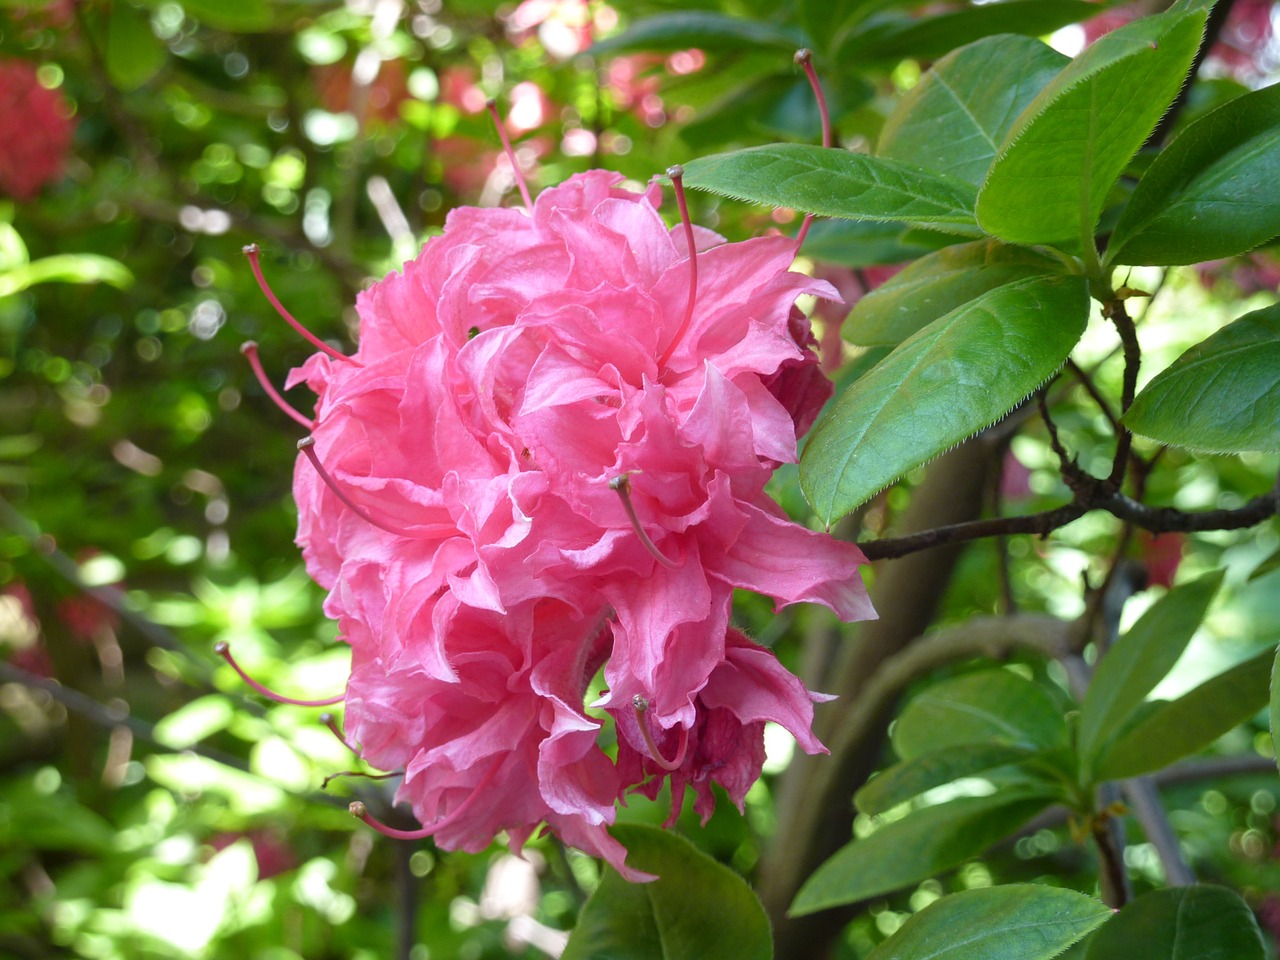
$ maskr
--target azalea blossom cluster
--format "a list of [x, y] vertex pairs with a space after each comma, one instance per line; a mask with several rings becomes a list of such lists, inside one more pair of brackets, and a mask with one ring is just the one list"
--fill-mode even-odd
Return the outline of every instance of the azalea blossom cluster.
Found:
[[653, 797], [669, 779], [674, 819], [689, 788], [704, 819], [714, 810], [714, 782], [739, 806], [762, 769], [764, 723], [779, 722], [808, 753], [824, 750], [810, 730], [815, 699], [771, 654], [729, 625], [733, 590], [744, 587], [788, 603], [817, 601], [848, 621], [874, 616], [856, 568], [865, 560], [857, 548], [789, 521], [764, 491], [777, 465], [795, 459], [796, 442], [830, 394], [798, 296], [836, 297], [831, 285], [790, 270], [797, 243], [780, 235], [733, 243], [687, 222], [669, 229], [658, 211], [661, 190], [627, 191], [616, 174], [592, 170], [544, 192], [524, 210], [459, 208], [416, 260], [359, 295], [359, 350], [347, 357], [326, 346], [290, 376], [319, 397], [309, 437], [302, 442], [294, 482], [303, 555], [354, 658], [345, 695], [345, 740], [376, 768], [404, 771], [397, 798], [409, 803], [424, 829], [391, 834], [433, 837], [445, 849], [483, 850], [501, 830], [518, 849], [543, 822], [571, 845], [605, 858], [628, 877], [642, 879], [608, 831], [620, 799], [633, 788]]

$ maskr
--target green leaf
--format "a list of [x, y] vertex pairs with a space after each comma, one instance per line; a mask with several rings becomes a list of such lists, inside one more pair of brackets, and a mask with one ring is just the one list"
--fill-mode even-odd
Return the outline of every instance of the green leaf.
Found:
[[929, 172], [907, 163], [806, 144], [775, 144], [698, 158], [684, 165], [686, 185], [727, 196], [839, 218], [924, 223], [973, 224], [974, 189], [971, 185], [948, 175]]
[[[272, 20], [269, 0], [181, 0], [182, 7], [193, 17], [216, 28], [234, 31], [258, 31], [270, 27]], [[166, 0], [147, 0], [151, 6], [159, 6]]]
[[816, 427], [800, 460], [801, 485], [820, 518], [828, 525], [907, 472], [993, 423], [1044, 382], [1062, 363], [1085, 329], [1088, 312], [1086, 281], [1078, 277], [1037, 277], [1012, 283], [990, 291], [949, 312], [914, 334], [836, 401]]
[[806, 238], [802, 253], [819, 260], [851, 267], [859, 267], [904, 262], [930, 252], [933, 248], [916, 243], [904, 238], [905, 224], [889, 221], [884, 222], [837, 220], [820, 220], [814, 222]]
[[1265, 960], [1266, 952], [1254, 914], [1238, 895], [1222, 886], [1196, 885], [1150, 892], [1136, 898], [1091, 938], [1085, 953], [1085, 960]]
[[1071, 63], [1027, 106], [1009, 131], [979, 193], [977, 212], [980, 224], [989, 233], [1014, 243], [1053, 243], [1090, 237], [1112, 186], [1177, 94], [1199, 45], [1206, 17], [1202, 12], [1162, 14], [1138, 20], [1100, 38]]
[[1212, 678], [1176, 700], [1156, 703], [1124, 728], [1103, 751], [1097, 763], [1098, 779], [1123, 779], [1161, 769], [1184, 757], [1200, 750], [1267, 707], [1273, 655], [1269, 650]]
[[923, 257], [856, 303], [844, 328], [846, 338], [859, 345], [897, 344], [940, 317], [990, 291], [1018, 280], [1062, 273], [1062, 262], [1032, 249], [1005, 245], [993, 239], [952, 246]]
[[[1097, 5], [1083, 0], [1007, 0], [926, 17], [884, 21], [869, 25], [867, 29], [850, 34], [838, 49], [837, 59], [841, 61], [878, 62], [899, 60], [905, 57], [922, 60], [936, 59], [962, 45], [996, 34], [1046, 35], [1065, 25], [1089, 18], [1097, 13]], [[992, 90], [999, 89], [993, 81]]]
[[74, 254], [59, 254], [43, 258], [0, 272], [0, 297], [16, 293], [36, 284], [50, 282], [63, 282], [79, 284], [102, 282], [121, 289], [127, 288], [134, 281], [131, 273], [120, 261], [94, 254], [78, 253]]
[[1272, 188], [1280, 176], [1280, 84], [1238, 97], [1199, 120], [1177, 137], [1158, 157], [1138, 185], [1113, 233], [1107, 257], [1109, 263], [1164, 265], [1189, 264], [1241, 254], [1280, 234], [1280, 195]]
[[908, 919], [904, 925], [870, 954], [869, 960], [1051, 960], [1072, 944], [1111, 918], [1113, 912], [1105, 904], [1075, 891], [1038, 884], [1011, 884], [960, 892], [941, 898]]
[[1078, 750], [1086, 764], [1098, 755], [1108, 740], [1121, 730], [1126, 721], [1179, 658], [1201, 622], [1222, 581], [1224, 571], [1220, 570], [1173, 589], [1149, 608], [1127, 633], [1118, 640], [1100, 661], [1083, 703], [1078, 730]]
[[907, 161], [923, 167], [946, 172], [977, 185], [981, 183], [1008, 130], [1023, 110], [1069, 61], [1044, 43], [1028, 37], [1004, 35], [989, 37], [952, 52], [936, 63], [898, 103], [882, 129], [877, 152], [880, 156]]
[[773, 955], [770, 926], [758, 899], [740, 876], [696, 849], [692, 844], [671, 832], [647, 826], [619, 824], [611, 829], [613, 836], [628, 848], [627, 865], [660, 876], [655, 882], [631, 884], [610, 868], [583, 910], [563, 955], [564, 960], [767, 960]]
[[124, 2], [116, 2], [109, 15], [105, 56], [108, 73], [117, 87], [127, 91], [140, 87], [153, 77], [167, 61], [168, 51], [151, 30], [149, 15]]
[[889, 768], [872, 779], [855, 794], [854, 802], [860, 812], [877, 815], [926, 791], [964, 777], [975, 775], [991, 769], [1024, 760], [1034, 755], [1035, 751], [1021, 746], [1014, 746], [996, 742], [959, 744], [940, 751], [920, 755]]
[[1280, 449], [1280, 306], [1273, 306], [1244, 315], [1189, 350], [1158, 375], [1139, 393], [1123, 420], [1132, 431], [1164, 443], [1211, 453], [1234, 453], [1246, 451], [1274, 451]]
[[912, 699], [893, 726], [892, 740], [895, 751], [906, 761], [961, 745], [996, 743], [1030, 750], [1049, 749], [1066, 743], [1066, 726], [1061, 710], [1037, 684], [1007, 670], [991, 669], [967, 674], [936, 683]]
[[595, 43], [588, 52], [596, 55], [643, 51], [676, 51], [695, 47], [710, 51], [725, 50], [735, 51], [774, 48], [792, 53], [807, 42], [802, 31], [754, 20], [742, 19], [708, 11], [692, 10], [659, 15], [636, 21], [620, 34]]
[[814, 872], [800, 890], [789, 912], [793, 917], [886, 894], [955, 867], [980, 853], [997, 840], [1016, 831], [1050, 801], [1050, 796], [1029, 790], [1007, 790], [989, 796], [965, 798], [918, 810], [844, 846]]

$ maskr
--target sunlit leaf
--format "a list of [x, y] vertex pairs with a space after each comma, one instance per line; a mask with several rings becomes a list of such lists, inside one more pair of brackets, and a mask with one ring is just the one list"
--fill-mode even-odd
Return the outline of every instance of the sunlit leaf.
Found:
[[1049, 960], [1111, 918], [1113, 912], [1105, 904], [1075, 891], [1038, 884], [1010, 884], [964, 891], [944, 897], [909, 918], [904, 925], [870, 954], [869, 960]]
[[1131, 430], [1160, 442], [1212, 453], [1280, 450], [1280, 306], [1273, 306], [1244, 315], [1184, 353], [1141, 391], [1123, 420]]
[[1137, 20], [1099, 38], [1062, 71], [1024, 110], [1008, 133], [978, 195], [978, 221], [987, 232], [1013, 243], [1050, 243], [1091, 238], [1110, 189], [1179, 91], [1198, 46], [1206, 19], [1203, 12], [1171, 12]]
[[1159, 770], [1210, 745], [1216, 739], [1265, 709], [1269, 701], [1269, 683], [1274, 656], [1270, 650], [1212, 678], [1172, 702], [1159, 702], [1139, 715], [1116, 736], [1101, 753], [1097, 763], [1097, 776], [1101, 779], [1121, 779]]
[[830, 407], [811, 435], [801, 459], [801, 484], [821, 520], [831, 523], [898, 478], [993, 423], [1043, 383], [1061, 365], [1084, 331], [1088, 310], [1088, 294], [1082, 277], [1056, 277], [1023, 279], [987, 292], [929, 324], [897, 347], [884, 361], [850, 388]]
[[1105, 743], [1121, 729], [1127, 719], [1176, 662], [1200, 624], [1222, 581], [1223, 571], [1216, 571], [1201, 578], [1173, 589], [1158, 601], [1111, 647], [1100, 661], [1083, 703], [1078, 730], [1078, 748], [1086, 764], [1100, 752]]
[[881, 132], [877, 152], [881, 156], [903, 160], [926, 168], [943, 171], [980, 185], [1011, 125], [1031, 101], [1062, 69], [1069, 60], [1039, 40], [1020, 36], [1004, 35], [985, 38], [951, 53], [934, 64], [896, 106]]
[[948, 175], [933, 173], [907, 163], [805, 144], [776, 144], [694, 159], [684, 165], [687, 186], [746, 200], [839, 218], [957, 225], [974, 223], [973, 211], [974, 195], [971, 185]]

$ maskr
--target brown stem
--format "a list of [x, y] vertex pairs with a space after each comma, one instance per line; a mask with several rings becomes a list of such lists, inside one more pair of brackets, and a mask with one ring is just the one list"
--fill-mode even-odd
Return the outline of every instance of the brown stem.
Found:
[[[961, 551], [953, 548], [916, 556], [878, 571], [873, 597], [881, 619], [861, 626], [858, 637], [845, 643], [828, 691], [840, 698], [819, 711], [817, 731], [832, 751], [830, 757], [797, 756], [778, 786], [778, 830], [764, 856], [757, 885], [774, 924], [776, 957], [820, 957], [852, 913], [849, 909], [828, 911], [791, 920], [785, 914], [802, 881], [850, 839], [854, 812], [849, 799], [877, 768], [897, 695], [879, 698], [862, 705], [869, 683], [886, 662], [915, 642], [933, 619]], [[982, 511], [987, 472], [992, 460], [991, 444], [977, 437], [936, 461], [913, 494], [902, 522], [912, 529], [929, 528], [968, 520]]]

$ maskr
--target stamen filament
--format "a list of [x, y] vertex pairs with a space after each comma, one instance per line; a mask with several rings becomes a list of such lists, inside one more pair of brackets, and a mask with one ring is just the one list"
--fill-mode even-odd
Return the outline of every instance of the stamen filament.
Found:
[[413, 840], [430, 837], [460, 817], [486, 788], [497, 772], [502, 763], [501, 755], [490, 767], [463, 802], [454, 810], [435, 823], [416, 830], [401, 830], [382, 823], [369, 814], [364, 803], [356, 801], [349, 805], [349, 812], [372, 828], [385, 835], [394, 839]]
[[645, 716], [649, 706], [648, 700], [638, 693], [633, 699], [633, 710], [651, 759], [663, 769], [670, 772], [678, 769], [683, 763], [686, 757], [688, 744], [688, 728], [681, 725], [677, 753], [674, 760], [668, 762], [661, 753], [651, 732]]
[[338, 499], [350, 510], [368, 523], [394, 535], [409, 538], [414, 536], [403, 530], [379, 521], [358, 505], [346, 494], [324, 467], [314, 449], [315, 440], [312, 436], [298, 441], [297, 448], [306, 455], [321, 478]]
[[350, 362], [360, 366], [359, 361], [340, 352], [314, 335], [287, 311], [266, 282], [259, 261], [259, 248], [257, 244], [249, 244], [242, 248], [247, 257], [260, 289], [276, 311], [297, 332], [312, 345], [335, 359]]
[[679, 565], [667, 557], [652, 541], [641, 524], [630, 496], [630, 483], [627, 475], [623, 474], [611, 480], [609, 485], [618, 495], [629, 520], [642, 545], [658, 562], [668, 569], [676, 569]]
[[263, 389], [279, 409], [298, 423], [308, 430], [314, 429], [315, 423], [291, 406], [283, 397], [267, 377], [259, 356], [257, 343], [253, 341], [248, 341], [241, 345], [241, 351], [246, 357], [258, 381]]
[[333, 705], [345, 700], [345, 693], [329, 698], [313, 700], [305, 700], [286, 697], [271, 690], [252, 678], [238, 663], [231, 654], [228, 643], [223, 640], [214, 645], [214, 651], [226, 661], [247, 685], [263, 696], [280, 703], [306, 707], [317, 707]]
[[360, 751], [346, 738], [344, 733], [337, 725], [336, 719], [332, 713], [326, 712], [320, 715], [319, 719], [329, 730], [335, 737], [342, 744], [357, 757], [361, 756]]
[[520, 193], [527, 211], [532, 217], [533, 207], [531, 196], [521, 171], [513, 148], [497, 109], [495, 99], [490, 99], [485, 103], [490, 114], [502, 143]]
[[697, 254], [693, 229], [682, 181], [684, 169], [678, 165], [673, 165], [667, 169], [667, 176], [671, 179], [687, 242], [689, 269], [689, 291], [687, 296], [685, 313], [680, 326], [657, 362], [660, 368], [665, 366], [686, 333], [691, 323], [696, 302], [698, 285]]
[[[822, 147], [827, 148], [832, 146], [833, 138], [829, 112], [827, 102], [813, 64], [811, 51], [802, 47], [795, 55], [795, 62], [802, 67], [813, 91], [819, 111], [822, 133]], [[811, 213], [806, 215], [797, 234], [797, 250], [802, 246], [815, 216]]]

